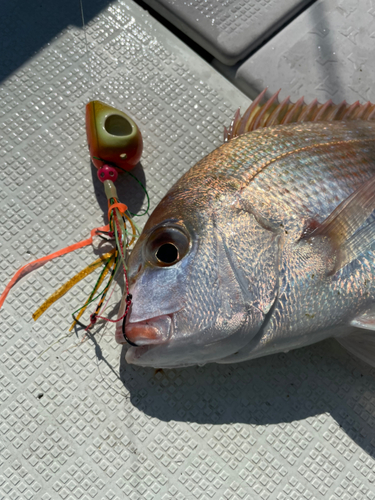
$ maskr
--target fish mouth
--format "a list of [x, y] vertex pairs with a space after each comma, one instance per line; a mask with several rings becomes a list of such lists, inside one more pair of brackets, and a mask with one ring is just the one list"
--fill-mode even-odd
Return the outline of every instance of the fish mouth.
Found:
[[172, 331], [172, 319], [170, 315], [164, 315], [137, 322], [131, 322], [131, 318], [127, 317], [125, 324], [124, 333], [123, 328], [123, 322], [121, 321], [117, 324], [115, 336], [115, 340], [120, 344], [124, 344], [128, 343], [136, 347], [147, 347], [166, 343], [170, 339]]

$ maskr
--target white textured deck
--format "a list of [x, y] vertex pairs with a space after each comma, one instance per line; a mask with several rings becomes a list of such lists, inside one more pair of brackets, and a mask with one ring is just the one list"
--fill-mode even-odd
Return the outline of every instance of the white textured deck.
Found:
[[[47, 264], [16, 285], [0, 313], [0, 500], [160, 500], [303, 500], [375, 500], [375, 370], [350, 357], [335, 341], [238, 365], [215, 365], [157, 372], [125, 364], [123, 349], [115, 343], [113, 327], [100, 328], [95, 337], [82, 344], [75, 337], [53, 344], [67, 333], [71, 314], [86, 298], [94, 277], [77, 286], [35, 323], [30, 316], [48, 295], [67, 279], [96, 258], [97, 252], [90, 247]], [[84, 32], [79, 27], [79, 3], [64, 3], [64, 16], [72, 8], [72, 24], [64, 27], [59, 10], [45, 1], [51, 35], [59, 34], [30, 58], [33, 40], [44, 40], [37, 23], [44, 1], [18, 25], [18, 9], [9, 10], [1, 42], [8, 47], [8, 59], [1, 69], [0, 100], [0, 245], [1, 291], [14, 272], [24, 263], [88, 236], [91, 228], [102, 224], [106, 204], [101, 186], [91, 171], [85, 135], [84, 105], [95, 97], [130, 113], [142, 129], [145, 146], [141, 167], [134, 172], [146, 180], [153, 207], [179, 175], [221, 142], [223, 125], [229, 122], [236, 108], [249, 102], [240, 92], [129, 0], [111, 4], [89, 21], [87, 32], [91, 57], [86, 53]], [[124, 181], [120, 197], [135, 211], [142, 203], [136, 184]], [[29, 36], [34, 28], [34, 37], [20, 51], [23, 27]], [[17, 26], [17, 40], [11, 36]]]
[[307, 103], [316, 98], [323, 102], [331, 98], [336, 104], [345, 99], [349, 103], [375, 101], [375, 64], [375, 2], [366, 0], [318, 0], [249, 58], [232, 68], [226, 67], [219, 63], [214, 64], [250, 96], [255, 97], [267, 86], [270, 95], [281, 88], [280, 99], [290, 96], [293, 102], [304, 95]]
[[242, 59], [257, 48], [264, 40], [269, 38], [278, 28], [306, 6], [312, 0], [209, 0], [196, 0], [188, 2], [184, 0], [143, 0], [150, 6], [166, 18], [182, 31], [192, 38], [206, 50], [223, 63], [231, 65]]

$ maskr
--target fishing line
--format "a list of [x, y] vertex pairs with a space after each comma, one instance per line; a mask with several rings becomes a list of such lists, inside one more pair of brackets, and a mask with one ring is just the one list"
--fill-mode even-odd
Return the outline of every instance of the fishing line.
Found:
[[[103, 313], [104, 313], [108, 306], [115, 289], [115, 284], [112, 288], [111, 292], [108, 297], [107, 300], [102, 309]], [[117, 261], [116, 268], [111, 284], [115, 283], [116, 279], [117, 279], [117, 275], [121, 267], [119, 264]]]
[[94, 313], [90, 316], [90, 320], [91, 322], [89, 326], [87, 327], [89, 328], [94, 324], [95, 324], [98, 318], [103, 319], [107, 319], [105, 318], [99, 317], [98, 315], [102, 306], [108, 291], [113, 281], [114, 277], [116, 273], [117, 265], [120, 265], [120, 261], [116, 262], [112, 270], [110, 278], [103, 292], [100, 300], [98, 304]]
[[148, 213], [150, 206], [150, 199], [147, 191], [145, 187], [140, 180], [131, 173], [120, 167], [116, 167], [118, 168], [129, 175], [135, 180], [136, 180], [141, 187], [145, 194], [147, 198], [147, 207], [143, 212], [139, 214], [135, 214], [129, 211], [129, 213], [133, 216], [141, 217], [142, 216], [148, 214]]
[[[80, 324], [81, 327], [83, 325], [78, 322], [79, 319], [85, 311], [88, 305], [92, 303], [98, 297], [105, 293], [106, 288], [101, 292], [94, 298], [93, 297], [96, 292], [104, 280], [105, 277], [111, 268], [112, 264], [116, 267], [117, 259], [117, 251], [107, 262], [102, 270], [100, 275], [92, 291], [84, 305], [75, 311], [72, 315], [74, 321], [69, 330], [71, 332], [76, 323]], [[78, 311], [78, 315], [76, 317], [75, 315]]]
[[86, 54], [88, 69], [90, 87], [92, 87], [94, 82], [93, 83], [93, 78], [91, 60], [89, 46], [88, 42], [86, 25], [84, 17], [83, 0], [79, 0], [80, 8], [82, 23], [83, 33], [84, 31], [85, 44]]

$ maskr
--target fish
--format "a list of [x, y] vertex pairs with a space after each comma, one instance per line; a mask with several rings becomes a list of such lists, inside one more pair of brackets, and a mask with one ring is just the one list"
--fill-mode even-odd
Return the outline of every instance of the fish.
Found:
[[[117, 325], [115, 337], [120, 344], [130, 344], [125, 356], [127, 363], [157, 368], [172, 368], [211, 363], [236, 363], [299, 348], [333, 337], [354, 355], [375, 366], [375, 104], [320, 103], [316, 100], [306, 105], [303, 98], [292, 104], [289, 98], [279, 103], [278, 93], [267, 100], [263, 91], [242, 116], [238, 110], [229, 128], [224, 130], [224, 143], [186, 172], [167, 193], [152, 213], [130, 255], [128, 274], [132, 303], [129, 315]], [[128, 298], [124, 296], [118, 316], [123, 316]]]

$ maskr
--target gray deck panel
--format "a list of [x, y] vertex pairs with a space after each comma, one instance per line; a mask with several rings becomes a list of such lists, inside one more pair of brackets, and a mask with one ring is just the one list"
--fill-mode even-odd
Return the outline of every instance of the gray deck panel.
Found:
[[197, 0], [190, 2], [182, 0], [144, 0], [144, 1], [224, 64], [233, 65], [258, 47], [267, 38], [271, 36], [279, 27], [307, 5], [312, 0], [213, 0], [209, 1], [203, 0]]
[[336, 104], [345, 99], [351, 103], [357, 100], [375, 102], [375, 88], [373, 84], [375, 77], [375, 14], [374, 2], [345, 0], [321, 0], [311, 6], [245, 62], [230, 70], [219, 63], [214, 65], [252, 98], [268, 86], [270, 95], [281, 88], [281, 99], [290, 95], [293, 101], [304, 95], [308, 102], [317, 97], [321, 103], [331, 98]]

